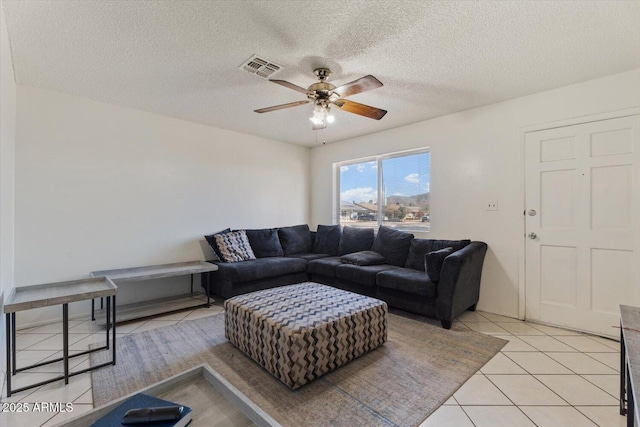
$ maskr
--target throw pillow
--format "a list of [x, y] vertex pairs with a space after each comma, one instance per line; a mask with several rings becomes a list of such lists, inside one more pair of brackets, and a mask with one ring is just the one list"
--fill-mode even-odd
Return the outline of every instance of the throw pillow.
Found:
[[231, 231], [230, 227], [226, 229], [221, 231], [210, 235], [206, 235], [204, 236], [207, 241], [211, 247], [218, 260], [222, 260], [221, 254], [216, 242], [215, 237], [215, 235], [219, 234], [223, 234], [231, 232]]
[[416, 238], [411, 241], [409, 252], [406, 262], [405, 267], [421, 271], [425, 271], [425, 257], [427, 253], [448, 247], [454, 247], [454, 252], [466, 246], [470, 243], [470, 240], [460, 240], [456, 241], [428, 239], [420, 239]]
[[221, 260], [228, 263], [237, 262], [256, 258], [251, 248], [245, 230], [239, 230], [221, 234], [214, 235], [216, 242], [221, 254]]
[[310, 229], [307, 224], [300, 225], [280, 228], [278, 231], [280, 241], [285, 256], [303, 253], [310, 253], [312, 250], [312, 242]]
[[284, 253], [278, 237], [278, 233], [277, 229], [256, 229], [254, 230], [245, 230], [250, 245], [256, 258], [273, 257], [280, 257], [284, 255]]
[[434, 251], [430, 252], [426, 255], [425, 266], [426, 271], [428, 275], [432, 282], [438, 282], [440, 278], [440, 274], [444, 261], [446, 257], [454, 252], [454, 247], [446, 247], [448, 248], [441, 249]]
[[381, 255], [376, 252], [372, 251], [362, 251], [353, 253], [341, 256], [340, 258], [342, 263], [356, 265], [361, 266], [365, 266], [385, 264], [387, 262], [385, 258]]
[[452, 247], [454, 250], [454, 252], [463, 248], [472, 242], [468, 239], [464, 240], [432, 240], [432, 247], [431, 251], [447, 248], [448, 247]]
[[415, 237], [411, 234], [404, 232], [385, 226], [380, 226], [376, 237], [371, 249], [376, 252], [384, 256], [388, 263], [400, 267], [404, 267], [407, 259], [411, 242]]
[[319, 254], [327, 254], [335, 257], [338, 253], [338, 249], [341, 235], [341, 229], [340, 225], [318, 225], [312, 252]]
[[370, 250], [374, 240], [374, 230], [371, 228], [362, 228], [345, 226], [342, 231], [342, 235], [340, 241], [338, 251], [338, 255], [343, 255], [355, 252]]

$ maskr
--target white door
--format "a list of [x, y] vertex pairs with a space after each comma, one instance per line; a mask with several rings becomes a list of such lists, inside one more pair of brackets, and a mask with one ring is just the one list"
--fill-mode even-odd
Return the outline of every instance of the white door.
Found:
[[526, 233], [525, 314], [528, 319], [608, 336], [619, 336], [619, 304], [640, 305], [640, 116], [637, 115], [527, 133], [525, 137], [525, 151]]

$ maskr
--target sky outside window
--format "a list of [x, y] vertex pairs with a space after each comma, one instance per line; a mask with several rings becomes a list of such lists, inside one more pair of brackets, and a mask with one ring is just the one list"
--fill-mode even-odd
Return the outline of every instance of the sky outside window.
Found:
[[408, 197], [413, 196], [422, 195], [429, 192], [429, 153], [419, 154], [399, 157], [395, 157], [382, 160], [384, 189], [386, 197], [393, 196], [404, 196]]
[[348, 165], [344, 165], [340, 167], [340, 190], [341, 201], [356, 203], [377, 203], [377, 161], [366, 162]]
[[[414, 196], [428, 193], [430, 176], [429, 165], [429, 152], [419, 154], [383, 159], [383, 179], [385, 196]], [[340, 166], [340, 201], [360, 203], [377, 203], [377, 161], [371, 161], [360, 163]]]

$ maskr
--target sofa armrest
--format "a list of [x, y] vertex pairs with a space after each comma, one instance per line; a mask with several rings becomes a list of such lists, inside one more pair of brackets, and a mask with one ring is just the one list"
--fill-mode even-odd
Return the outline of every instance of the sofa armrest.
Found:
[[442, 322], [444, 326], [446, 321], [449, 325], [459, 315], [466, 310], [475, 305], [478, 301], [483, 263], [487, 248], [484, 242], [475, 241], [446, 257], [442, 267], [440, 280], [437, 287], [437, 297], [436, 308], [437, 316]]

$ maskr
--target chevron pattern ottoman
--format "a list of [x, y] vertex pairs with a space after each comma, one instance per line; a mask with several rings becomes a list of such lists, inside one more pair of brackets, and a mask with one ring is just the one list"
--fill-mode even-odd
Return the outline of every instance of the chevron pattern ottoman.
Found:
[[295, 389], [383, 344], [387, 338], [387, 306], [385, 302], [369, 297], [311, 282], [307, 282], [236, 296], [225, 301], [225, 335], [233, 344], [289, 387]]

